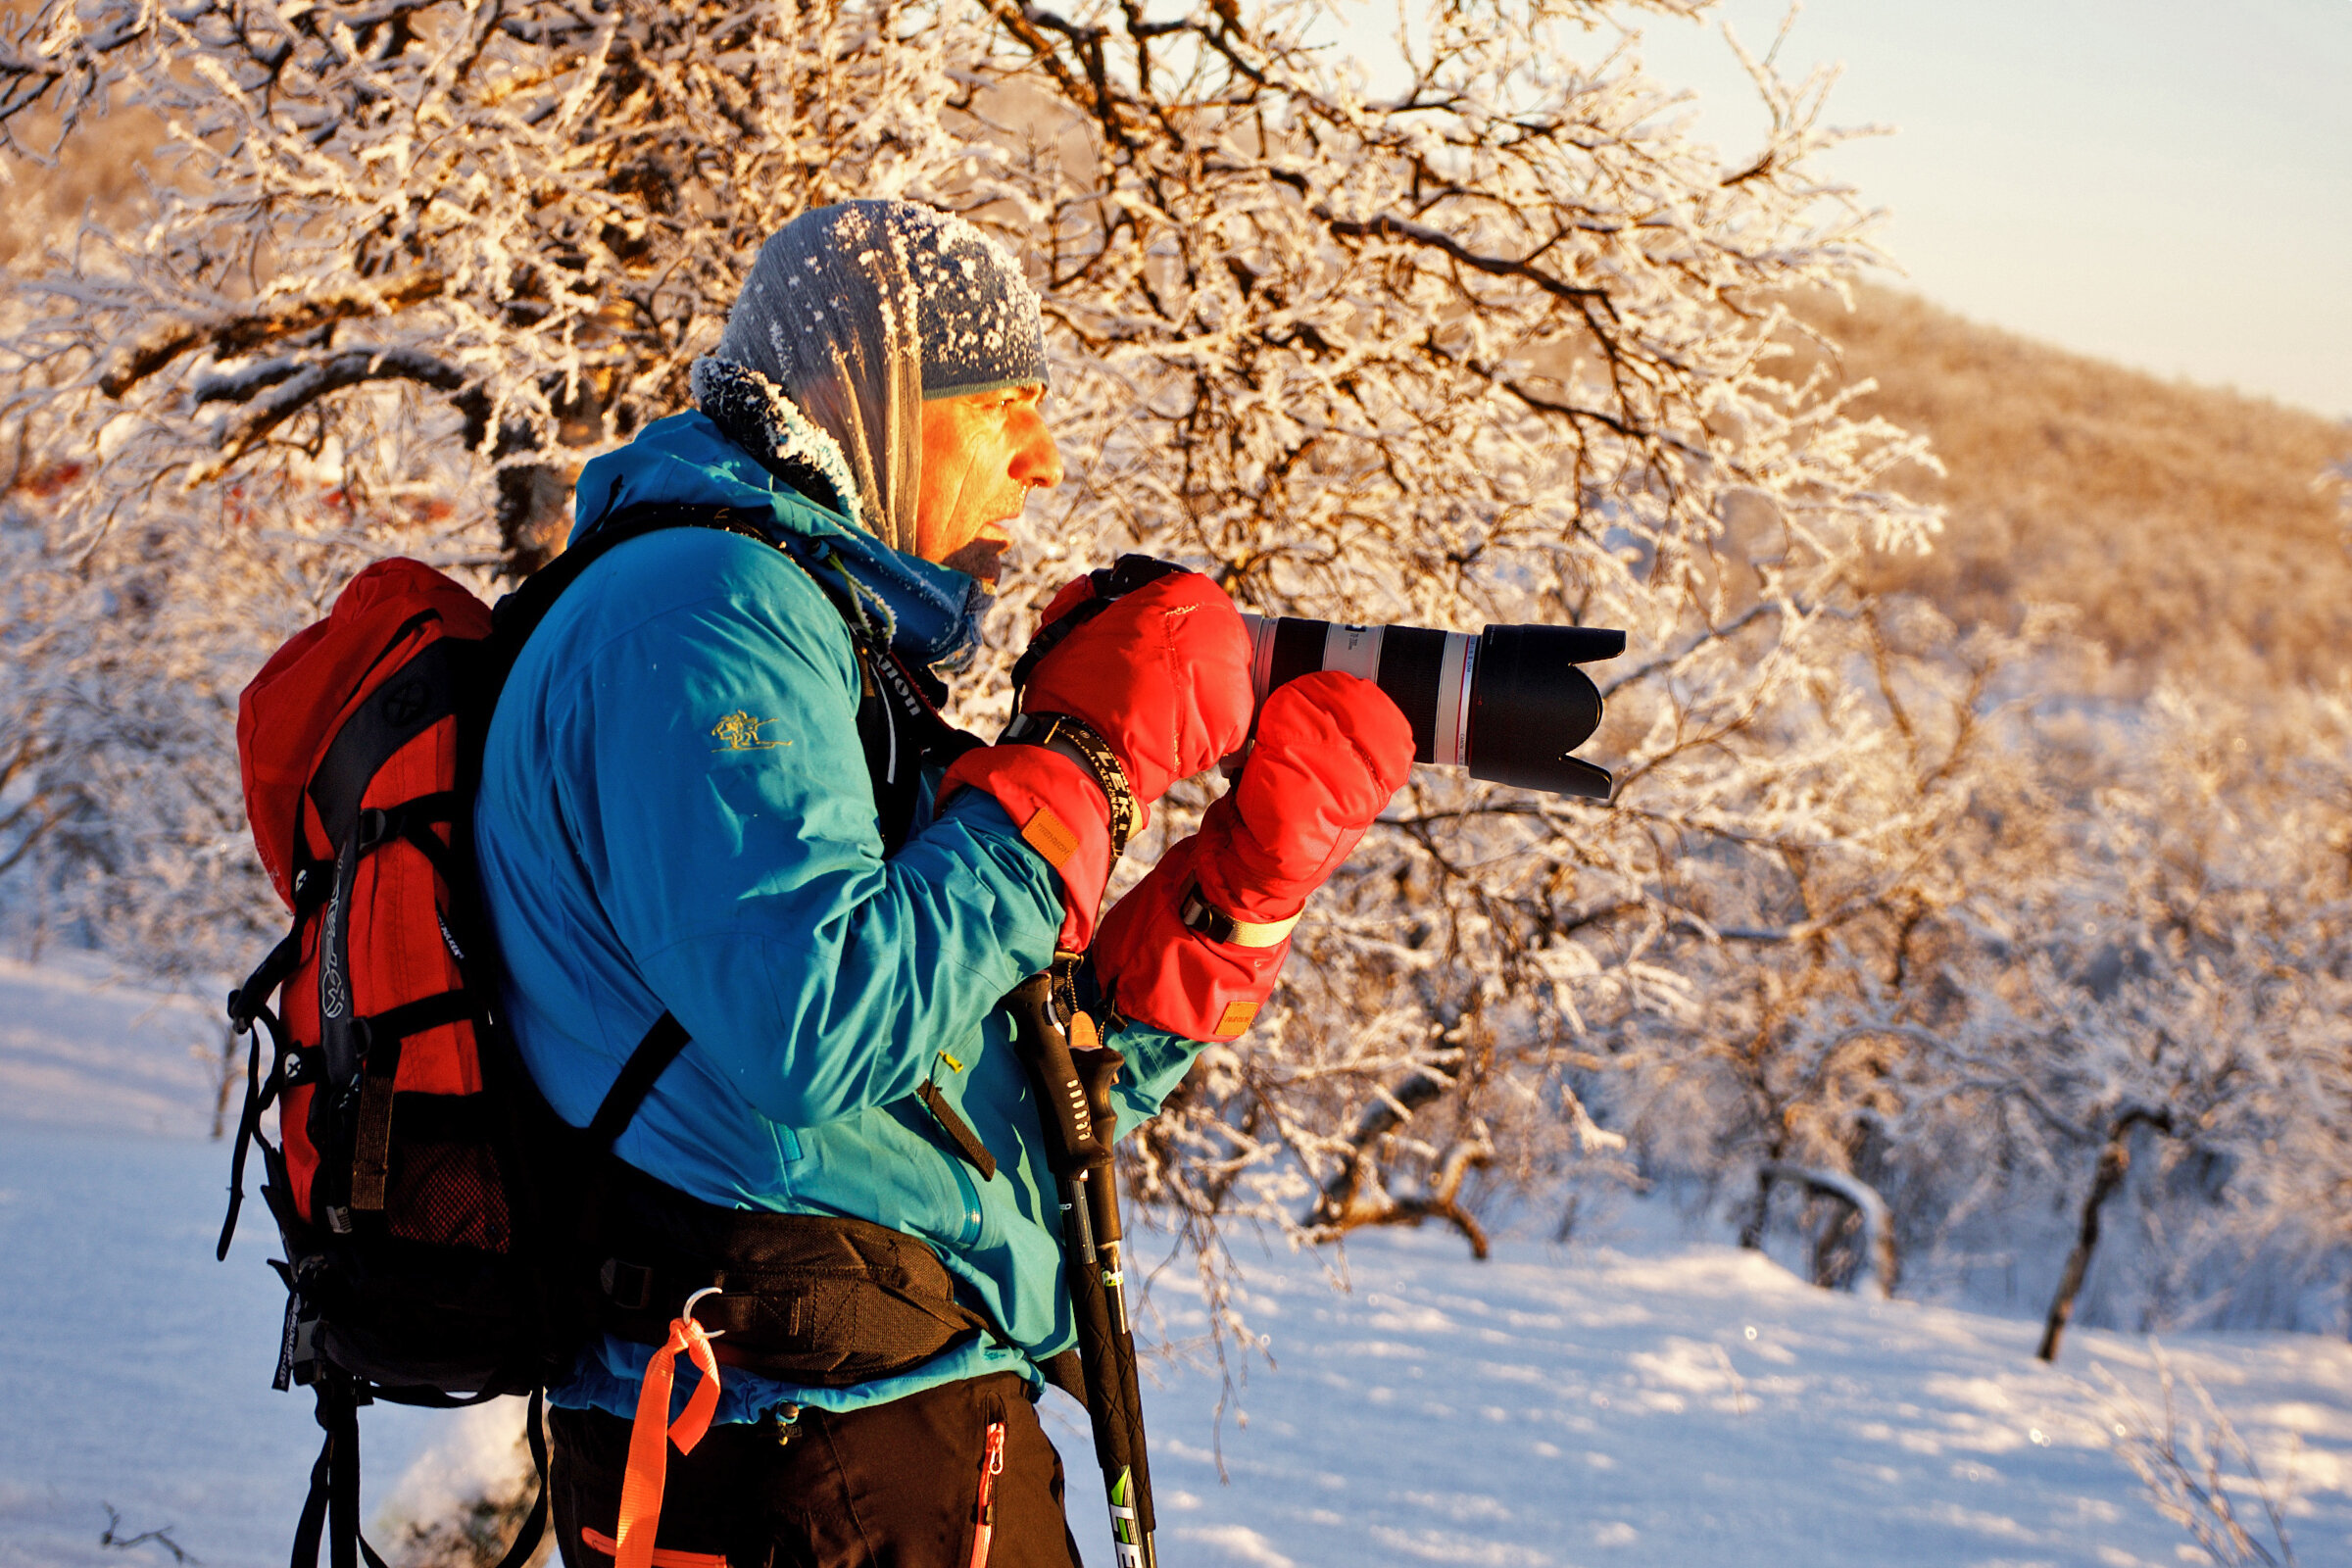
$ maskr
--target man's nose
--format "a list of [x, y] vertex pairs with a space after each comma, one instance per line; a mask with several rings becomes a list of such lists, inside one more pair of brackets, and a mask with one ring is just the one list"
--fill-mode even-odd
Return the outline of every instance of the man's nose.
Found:
[[1022, 485], [1035, 488], [1053, 488], [1062, 481], [1064, 473], [1056, 443], [1041, 417], [1033, 411], [1023, 411], [1020, 423], [1015, 432], [1016, 440], [1009, 471], [1010, 477]]

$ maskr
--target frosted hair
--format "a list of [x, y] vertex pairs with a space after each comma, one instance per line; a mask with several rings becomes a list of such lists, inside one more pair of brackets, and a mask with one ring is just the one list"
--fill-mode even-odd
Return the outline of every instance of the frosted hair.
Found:
[[893, 549], [911, 550], [919, 473], [920, 401], [1048, 382], [1038, 301], [1014, 260], [971, 223], [924, 206], [901, 201], [858, 201], [808, 211], [778, 231], [763, 246], [726, 323], [716, 357], [749, 367], [775, 384], [840, 446], [859, 488], [858, 513], [868, 528]]

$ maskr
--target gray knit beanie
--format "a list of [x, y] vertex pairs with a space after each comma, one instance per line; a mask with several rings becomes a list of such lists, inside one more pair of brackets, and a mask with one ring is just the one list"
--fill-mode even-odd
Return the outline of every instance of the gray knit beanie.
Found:
[[763, 245], [727, 321], [715, 358], [755, 370], [777, 387], [839, 446], [858, 488], [856, 509], [863, 525], [895, 550], [911, 549], [919, 470], [920, 401], [1018, 386], [1046, 386], [1048, 378], [1039, 303], [1016, 262], [971, 222], [916, 203], [874, 199], [810, 210], [782, 228]]

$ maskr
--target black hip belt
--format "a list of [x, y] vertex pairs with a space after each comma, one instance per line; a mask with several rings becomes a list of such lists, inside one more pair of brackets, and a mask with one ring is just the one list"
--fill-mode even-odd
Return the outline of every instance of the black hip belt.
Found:
[[694, 1319], [716, 1335], [712, 1348], [719, 1362], [782, 1381], [816, 1387], [846, 1387], [906, 1372], [955, 1346], [994, 1332], [985, 1316], [956, 1300], [953, 1278], [934, 1250], [919, 1239], [860, 1219], [731, 1209], [702, 1201], [616, 1161], [598, 1235], [598, 1327], [632, 1342], [661, 1345], [691, 1295], [715, 1287], [694, 1306]]

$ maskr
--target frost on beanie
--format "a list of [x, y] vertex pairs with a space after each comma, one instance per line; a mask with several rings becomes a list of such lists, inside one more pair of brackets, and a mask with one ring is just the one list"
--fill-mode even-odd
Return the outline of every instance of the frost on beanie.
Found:
[[[1048, 382], [1038, 301], [1014, 260], [971, 223], [924, 205], [899, 201], [858, 201], [808, 211], [781, 229], [764, 244], [727, 321], [715, 358], [748, 368], [775, 385], [837, 445], [858, 487], [852, 509], [860, 524], [894, 549], [912, 549], [918, 472], [921, 401]], [[720, 418], [702, 391], [712, 380], [698, 370], [695, 383], [706, 413]]]

